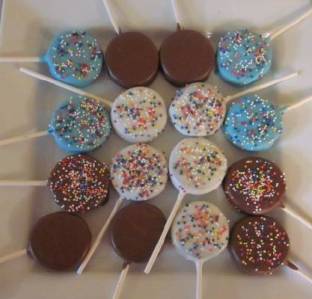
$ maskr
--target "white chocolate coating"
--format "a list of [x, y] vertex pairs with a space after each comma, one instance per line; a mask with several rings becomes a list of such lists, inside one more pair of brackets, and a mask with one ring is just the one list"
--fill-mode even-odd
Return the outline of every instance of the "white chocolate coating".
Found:
[[216, 131], [222, 126], [226, 111], [226, 102], [216, 86], [199, 82], [188, 85], [186, 87], [177, 90], [176, 95], [171, 104], [169, 109], [169, 113], [172, 123], [181, 134], [188, 136], [194, 136], [198, 137], [211, 135], [216, 133]]
[[174, 148], [171, 153], [169, 161], [169, 170], [171, 181], [178, 190], [191, 194], [204, 194], [210, 192], [219, 187], [226, 173], [227, 167], [227, 159], [218, 147], [206, 139], [204, 138], [187, 138], [179, 142]]
[[206, 201], [194, 201], [183, 206], [173, 222], [171, 233], [173, 243], [180, 254], [193, 261], [199, 260], [206, 261], [220, 254], [228, 245], [229, 233], [229, 227], [228, 220], [218, 207]]
[[112, 106], [111, 113], [111, 119], [113, 127], [119, 136], [125, 140], [132, 143], [143, 142], [148, 142], [156, 138], [165, 128], [167, 121], [167, 112], [165, 104], [161, 96], [155, 91], [146, 87], [135, 87], [130, 89], [129, 89], [119, 95], [115, 100]]

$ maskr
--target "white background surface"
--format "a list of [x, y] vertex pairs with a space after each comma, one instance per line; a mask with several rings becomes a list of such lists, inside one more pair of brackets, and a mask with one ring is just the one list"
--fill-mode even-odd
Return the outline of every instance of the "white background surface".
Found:
[[[71, 28], [88, 29], [98, 37], [104, 50], [109, 40], [114, 34], [101, 0], [6, 0], [2, 23], [2, 35], [1, 54], [26, 56], [43, 54], [55, 32]], [[73, 274], [50, 273], [25, 257], [0, 266], [0, 298], [28, 299], [33, 298], [47, 299], [62, 298], [89, 299], [110, 298], [122, 265], [122, 260], [114, 254], [107, 237], [95, 255], [85, 273], [80, 277]], [[246, 27], [262, 32], [286, 21], [306, 10], [311, 3], [305, 0], [263, 0], [259, 1], [241, 0], [220, 0], [216, 1], [198, 0], [180, 0], [180, 7], [184, 27], [219, 33], [232, 29]], [[0, 65], [1, 108], [0, 113], [0, 139], [35, 129], [46, 129], [53, 108], [70, 93], [30, 78], [19, 72], [16, 65]], [[208, 262], [204, 268], [204, 298], [259, 298], [311, 299], [312, 287], [293, 272], [285, 268], [280, 270], [271, 277], [255, 277], [240, 273], [226, 250], [222, 255]], [[260, 155], [276, 161], [286, 173], [288, 180], [287, 200], [312, 220], [312, 156], [312, 103], [303, 107], [285, 116], [285, 133], [273, 149]], [[267, 76], [266, 81], [273, 75], [280, 75], [295, 70], [302, 70], [302, 76], [260, 93], [276, 103], [284, 104], [297, 101], [305, 95], [311, 94], [312, 62], [311, 58], [312, 48], [312, 18], [274, 41], [274, 60], [272, 74]], [[122, 297], [128, 299], [155, 298], [170, 298], [189, 299], [195, 297], [195, 269], [193, 264], [177, 254], [171, 245], [167, 245], [150, 276], [142, 275], [143, 265], [132, 265]], [[40, 216], [58, 210], [46, 188], [2, 188], [0, 192], [0, 255], [25, 247], [31, 227]], [[0, 179], [46, 179], [53, 165], [64, 156], [50, 137], [0, 148]], [[115, 0], [112, 8], [123, 30], [135, 29], [146, 32], [157, 45], [176, 28], [169, 0]], [[285, 224], [291, 238], [291, 252], [305, 265], [312, 276], [312, 233], [295, 220], [291, 219], [280, 210], [272, 213]], [[123, 90], [111, 81], [105, 73], [100, 80], [87, 89], [112, 100]], [[108, 214], [116, 198], [116, 192], [112, 190], [110, 202], [104, 207], [84, 216], [95, 235]], [[194, 197], [188, 196], [187, 200], [194, 198], [209, 200], [218, 205], [231, 220], [231, 224], [242, 216], [231, 209], [224, 197], [222, 190], [218, 190], [205, 196]], [[164, 152], [168, 158], [171, 148], [182, 138], [169, 123], [166, 132], [151, 144]], [[127, 144], [114, 134], [107, 143], [91, 155], [109, 163], [113, 153]], [[151, 202], [168, 214], [178, 192], [169, 183], [165, 192]], [[246, 155], [229, 144], [220, 132], [210, 139], [223, 148], [230, 163]], [[160, 73], [151, 87], [162, 95], [168, 105], [176, 89], [165, 81]], [[212, 75], [207, 82], [219, 85], [224, 94], [231, 94], [235, 89]], [[47, 73], [46, 66], [33, 64], [26, 66]], [[214, 46], [218, 35], [213, 38]]]

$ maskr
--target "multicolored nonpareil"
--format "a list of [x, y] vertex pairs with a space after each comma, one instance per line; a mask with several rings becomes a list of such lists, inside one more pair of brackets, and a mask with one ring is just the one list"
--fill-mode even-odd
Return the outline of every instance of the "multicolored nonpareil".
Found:
[[88, 212], [88, 211], [99, 207], [105, 204], [108, 200], [109, 178], [109, 169], [108, 165], [89, 156], [83, 155], [66, 156], [63, 160], [59, 161], [51, 172], [48, 182], [48, 186], [52, 193], [56, 203], [67, 212], [80, 213]]
[[169, 109], [169, 113], [172, 123], [181, 134], [188, 136], [194, 136], [198, 137], [211, 135], [216, 133], [216, 132], [222, 125], [226, 111], [226, 104], [224, 98], [217, 87], [201, 82], [188, 85], [186, 87], [177, 90], [176, 95], [171, 104]]
[[165, 188], [167, 181], [167, 165], [165, 157], [156, 149], [146, 144], [135, 144], [127, 147], [118, 152], [113, 158], [111, 168], [111, 177], [113, 185], [122, 198], [135, 201], [139, 201], [151, 199], [161, 193]]
[[112, 106], [111, 113], [111, 119], [114, 128], [120, 137], [129, 142], [135, 143], [140, 142], [148, 142], [156, 138], [165, 128], [167, 121], [167, 113], [165, 104], [161, 96], [155, 91], [146, 87], [136, 87], [128, 90], [119, 95], [115, 100]]
[[90, 84], [98, 78], [102, 70], [103, 60], [103, 54], [97, 41], [90, 33], [83, 31], [67, 31], [59, 34], [55, 36], [47, 52], [43, 57], [44, 61], [48, 64], [50, 72], [54, 78], [69, 84], [80, 87], [84, 87]]
[[187, 204], [182, 208], [176, 217], [172, 226], [171, 232], [172, 236], [172, 240], [179, 253], [186, 257], [186, 258], [194, 261], [199, 260], [208, 260], [218, 255], [227, 247], [229, 236], [229, 227], [228, 220], [220, 210], [214, 205], [205, 201], [196, 201]]
[[283, 119], [284, 109], [274, 105], [269, 101], [262, 98], [256, 95], [249, 95], [251, 96], [246, 96], [232, 102], [228, 108], [228, 111], [225, 120], [223, 129], [224, 133], [228, 140], [241, 149], [248, 151], [262, 151], [270, 149], [281, 135], [283, 131]]
[[188, 138], [181, 141], [175, 146], [171, 153], [169, 161], [169, 171], [172, 182], [176, 188], [182, 192], [193, 194], [205, 194], [219, 187], [225, 175], [227, 167], [227, 159], [218, 147], [206, 139], [202, 138]]
[[111, 132], [111, 126], [108, 113], [103, 104], [96, 100], [91, 98], [79, 96], [75, 96], [64, 102], [59, 106], [53, 114], [49, 127], [49, 133], [52, 134], [59, 147], [66, 152], [71, 153], [85, 153], [94, 150], [105, 142]]
[[270, 274], [280, 266], [286, 260], [289, 250], [290, 243], [287, 233], [281, 225], [271, 217], [263, 216], [251, 216], [243, 219], [236, 223], [232, 230], [230, 240], [230, 246], [232, 254], [239, 265], [241, 267], [246, 271], [261, 274]]
[[272, 55], [271, 40], [260, 34], [255, 33], [245, 29], [243, 30], [231, 31], [222, 36], [218, 44], [217, 51], [217, 63], [219, 74], [224, 80], [237, 85], [247, 85], [260, 79], [270, 70], [272, 62]]

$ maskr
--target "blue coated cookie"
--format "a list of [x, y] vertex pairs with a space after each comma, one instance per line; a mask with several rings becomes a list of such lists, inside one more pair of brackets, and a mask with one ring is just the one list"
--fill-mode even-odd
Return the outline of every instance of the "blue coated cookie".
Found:
[[49, 133], [54, 137], [57, 144], [63, 151], [74, 154], [81, 153], [85, 153], [93, 150], [102, 145], [106, 140], [110, 134], [111, 130], [111, 126], [108, 113], [102, 103], [94, 99], [80, 96], [75, 96], [64, 102], [54, 111], [49, 127]]
[[236, 146], [247, 151], [263, 151], [271, 148], [276, 140], [281, 136], [283, 129], [283, 117], [284, 109], [274, 106], [271, 102], [256, 95], [252, 95], [243, 97], [236, 101], [230, 104], [225, 120], [223, 128], [226, 138]]
[[48, 65], [51, 75], [56, 79], [74, 86], [80, 87], [84, 87], [90, 84], [98, 78], [102, 70], [103, 60], [103, 55], [100, 46], [95, 38], [87, 32], [83, 31], [69, 31], [58, 34], [53, 40], [47, 52], [44, 56], [43, 59]]
[[242, 30], [234, 31], [229, 32], [222, 36], [218, 44], [217, 51], [217, 60], [218, 72], [222, 79], [236, 85], [247, 85], [260, 79], [270, 70], [272, 62], [272, 51], [270, 38], [266, 38], [260, 34], [254, 33], [246, 29]]

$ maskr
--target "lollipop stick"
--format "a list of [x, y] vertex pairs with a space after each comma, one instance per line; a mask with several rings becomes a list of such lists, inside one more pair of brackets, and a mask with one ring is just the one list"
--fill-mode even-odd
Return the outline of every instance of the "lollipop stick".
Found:
[[295, 104], [289, 105], [291, 106], [286, 107], [285, 111], [290, 111], [298, 108], [302, 106], [311, 101], [312, 101], [312, 96], [310, 96], [302, 100]]
[[0, 57], [0, 63], [23, 63], [42, 62], [42, 61], [41, 57], [21, 57], [14, 56], [10, 57]]
[[20, 68], [19, 70], [23, 73], [32, 77], [59, 87], [77, 94], [83, 96], [89, 97], [97, 100], [101, 102], [102, 102], [109, 107], [111, 107], [111, 102], [106, 99], [103, 98], [75, 87], [66, 84], [49, 77], [31, 70], [24, 68]]
[[167, 234], [170, 229], [171, 225], [178, 210], [186, 193], [182, 192], [180, 192], [176, 201], [167, 220], [161, 235], [157, 243], [149, 260], [145, 268], [144, 273], [149, 274], [156, 260], [165, 241]]
[[46, 136], [50, 133], [47, 130], [45, 131], [40, 131], [29, 133], [24, 134], [24, 135], [12, 137], [7, 139], [0, 140], [0, 146], [8, 145], [11, 144], [21, 142], [23, 141], [32, 139], [37, 138], [44, 136]]
[[226, 102], [228, 102], [234, 99], [245, 95], [251, 93], [256, 92], [258, 91], [269, 87], [275, 85], [293, 78], [298, 76], [299, 74], [299, 72], [295, 72], [293, 73], [292, 73], [283, 77], [276, 79], [260, 84], [257, 85], [232, 95], [226, 97]]
[[201, 260], [197, 260], [195, 263], [196, 267], [196, 299], [202, 299], [202, 280], [203, 266], [203, 262]]
[[104, 224], [101, 229], [97, 236], [88, 253], [83, 261], [77, 270], [77, 274], [82, 274], [82, 273], [90, 260], [95, 252], [101, 241], [111, 222], [111, 221], [118, 210], [123, 201], [124, 200], [120, 197], [115, 204], [115, 205], [109, 216]]
[[27, 250], [26, 249], [22, 249], [22, 250], [17, 251], [10, 254], [8, 254], [4, 256], [0, 257], [0, 264], [13, 260], [19, 257], [23, 256], [27, 254]]
[[290, 29], [301, 22], [307, 18], [312, 15], [312, 8], [310, 8], [310, 9], [294, 20], [287, 24], [274, 31], [274, 29], [269, 35], [272, 41], [274, 39], [277, 37]]
[[123, 288], [126, 277], [130, 267], [130, 264], [125, 264], [120, 274], [117, 284], [116, 284], [113, 296], [113, 299], [119, 299]]
[[102, 0], [107, 13], [110, 21], [114, 29], [117, 34], [120, 34], [120, 29], [115, 20], [113, 16], [112, 11], [108, 2], [108, 0]]
[[298, 267], [293, 261], [289, 260], [286, 262], [286, 266], [297, 273], [300, 276], [306, 280], [310, 283], [312, 284], [312, 277], [309, 275], [301, 271]]
[[0, 180], [0, 187], [40, 187], [47, 186], [48, 181], [46, 180]]
[[307, 226], [311, 231], [312, 229], [312, 223], [307, 220], [303, 217], [298, 214], [295, 210], [288, 205], [286, 204], [284, 204], [284, 206], [282, 208], [286, 213], [290, 215], [296, 219], [304, 225]]
[[175, 0], [171, 0], [171, 4], [173, 11], [176, 22], [178, 26], [178, 28], [182, 28], [182, 25], [180, 17], [178, 12], [177, 1]]

